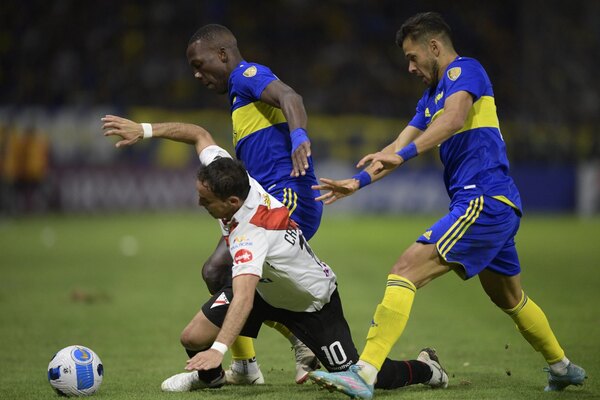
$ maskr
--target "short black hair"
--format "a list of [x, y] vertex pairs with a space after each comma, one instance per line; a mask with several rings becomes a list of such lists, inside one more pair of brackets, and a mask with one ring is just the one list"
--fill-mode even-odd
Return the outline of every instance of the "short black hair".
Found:
[[434, 35], [440, 35], [452, 43], [451, 34], [451, 29], [440, 14], [436, 12], [423, 12], [415, 15], [406, 20], [396, 34], [396, 44], [400, 47], [402, 47], [404, 40], [408, 38], [414, 41], [421, 39], [426, 39]]
[[241, 161], [226, 157], [222, 157], [215, 160], [209, 164], [199, 168], [197, 174], [197, 180], [207, 186], [215, 196], [221, 200], [225, 200], [231, 196], [235, 196], [243, 200], [247, 198], [250, 188], [249, 178], [246, 169]]
[[191, 37], [188, 43], [188, 46], [195, 42], [199, 40], [204, 40], [210, 42], [216, 42], [221, 41], [225, 39], [233, 40], [233, 45], [236, 45], [236, 41], [235, 37], [231, 31], [226, 27], [222, 25], [216, 24], [208, 24], [198, 29]]

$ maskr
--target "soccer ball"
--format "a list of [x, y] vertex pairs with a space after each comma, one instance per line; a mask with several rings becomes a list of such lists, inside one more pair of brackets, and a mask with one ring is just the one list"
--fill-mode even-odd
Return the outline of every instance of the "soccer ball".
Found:
[[90, 349], [86, 347], [78, 345], [73, 345], [65, 348], [56, 353], [52, 358], [48, 367], [48, 379], [51, 385], [58, 394], [64, 396], [87, 396], [92, 394], [97, 391], [102, 381], [104, 373], [103, 365], [99, 357]]

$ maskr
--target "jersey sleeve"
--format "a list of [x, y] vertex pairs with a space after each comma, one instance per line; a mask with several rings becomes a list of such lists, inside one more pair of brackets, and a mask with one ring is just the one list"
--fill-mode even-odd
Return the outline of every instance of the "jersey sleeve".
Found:
[[408, 125], [412, 126], [422, 131], [426, 130], [427, 127], [425, 113], [425, 102], [424, 97], [417, 103], [416, 113]]
[[235, 87], [237, 93], [245, 97], [255, 100], [260, 100], [261, 95], [265, 88], [273, 81], [278, 79], [268, 67], [256, 64], [251, 64], [241, 73], [235, 75]]
[[199, 159], [202, 165], [206, 166], [211, 163], [215, 160], [219, 158], [232, 158], [230, 154], [224, 149], [216, 145], [210, 145], [205, 148], [199, 155]]
[[264, 229], [251, 225], [246, 225], [241, 230], [236, 229], [229, 237], [229, 249], [233, 260], [232, 273], [233, 278], [240, 275], [255, 275], [262, 278], [263, 268], [263, 264], [266, 258], [268, 250], [268, 243]]
[[445, 96], [446, 98], [459, 91], [466, 91], [470, 93], [476, 102], [482, 95], [485, 94], [488, 87], [488, 79], [482, 67], [476, 61], [468, 61], [464, 62], [458, 62], [455, 66], [451, 66], [446, 72], [444, 79], [446, 80], [446, 91]]

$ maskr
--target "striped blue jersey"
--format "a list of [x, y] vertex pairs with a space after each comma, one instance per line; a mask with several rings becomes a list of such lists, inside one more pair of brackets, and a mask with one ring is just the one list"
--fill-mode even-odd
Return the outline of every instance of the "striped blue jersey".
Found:
[[445, 99], [458, 91], [467, 91], [473, 98], [473, 105], [462, 128], [440, 145], [440, 157], [444, 167], [444, 181], [451, 200], [451, 206], [458, 201], [468, 200], [481, 195], [491, 196], [513, 207], [521, 214], [521, 204], [520, 195], [514, 181], [509, 175], [509, 166], [504, 142], [501, 134], [491, 82], [485, 70], [477, 60], [465, 57], [457, 57], [446, 69], [443, 77], [435, 89], [428, 88], [418, 103], [416, 113], [409, 124], [423, 131], [438, 117], [444, 112]]
[[296, 177], [289, 177], [293, 167], [291, 156], [291, 142], [289, 128], [283, 113], [280, 109], [260, 101], [260, 97], [265, 88], [273, 81], [278, 79], [267, 67], [259, 64], [242, 61], [231, 73], [229, 79], [229, 95], [233, 127], [233, 142], [237, 158], [243, 161], [250, 175], [254, 178], [271, 194], [282, 189], [293, 181], [295, 185], [309, 187], [317, 183], [313, 168], [312, 159], [309, 158], [309, 168], [304, 176]]

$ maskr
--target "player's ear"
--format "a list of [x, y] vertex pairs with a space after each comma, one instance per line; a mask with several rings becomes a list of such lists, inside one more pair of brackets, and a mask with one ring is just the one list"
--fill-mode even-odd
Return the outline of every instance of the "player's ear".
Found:
[[227, 202], [232, 206], [237, 209], [241, 208], [242, 205], [244, 201], [240, 198], [236, 196], [230, 196], [227, 198]]
[[228, 55], [226, 49], [223, 47], [222, 46], [219, 50], [219, 55], [218, 53], [219, 58], [222, 63], [227, 63], [228, 59]]
[[431, 39], [429, 42], [429, 48], [432, 53], [437, 57], [439, 56], [440, 52], [440, 43], [435, 39]]

